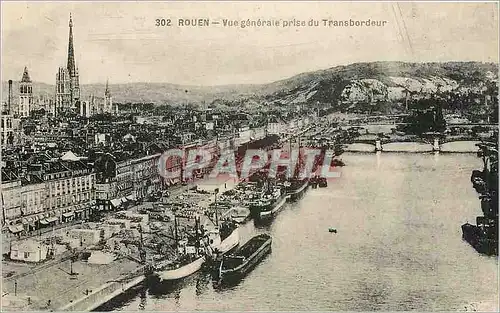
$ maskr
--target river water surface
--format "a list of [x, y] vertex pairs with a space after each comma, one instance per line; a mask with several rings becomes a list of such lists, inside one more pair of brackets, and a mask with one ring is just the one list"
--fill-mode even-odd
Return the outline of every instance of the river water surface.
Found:
[[[161, 287], [159, 291], [145, 287], [109, 303], [100, 310], [189, 311], [234, 310], [243, 311], [282, 310], [350, 310], [438, 310], [443, 311], [462, 310], [472, 303], [489, 303], [490, 307], [498, 302], [498, 259], [479, 255], [462, 239], [460, 226], [467, 221], [472, 222], [481, 213], [478, 198], [470, 182], [471, 170], [481, 168], [481, 162], [474, 154], [410, 154], [404, 153], [356, 154], [346, 153], [342, 157], [346, 165], [341, 171], [341, 177], [330, 181], [328, 188], [307, 190], [303, 198], [295, 203], [289, 203], [269, 226], [257, 227], [252, 221], [240, 227], [244, 242], [260, 232], [269, 232], [273, 238], [272, 253], [235, 287], [220, 290], [213, 287], [210, 275], [201, 272], [179, 282]], [[338, 233], [328, 233], [329, 226], [336, 228]]]

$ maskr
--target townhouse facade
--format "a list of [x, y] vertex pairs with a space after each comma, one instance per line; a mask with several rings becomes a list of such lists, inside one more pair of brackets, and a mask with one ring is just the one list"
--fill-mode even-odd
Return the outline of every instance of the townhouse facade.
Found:
[[99, 210], [110, 210], [122, 207], [131, 201], [143, 199], [161, 190], [162, 186], [162, 181], [158, 169], [158, 164], [161, 153], [149, 155], [141, 157], [117, 162], [114, 156], [110, 154], [104, 154], [97, 160], [98, 166], [105, 174], [100, 176], [96, 184], [96, 197], [97, 205]]
[[42, 164], [41, 170], [37, 172], [17, 173], [15, 169], [2, 169], [2, 204], [3, 222], [13, 234], [33, 231], [41, 228], [69, 222], [75, 219], [86, 219], [91, 215], [95, 204], [95, 174], [92, 167], [81, 161], [66, 161], [58, 160]]
[[0, 114], [0, 144], [2, 147], [6, 147], [14, 145], [18, 139], [19, 135], [20, 124], [20, 120], [16, 118], [12, 115], [6, 114]]

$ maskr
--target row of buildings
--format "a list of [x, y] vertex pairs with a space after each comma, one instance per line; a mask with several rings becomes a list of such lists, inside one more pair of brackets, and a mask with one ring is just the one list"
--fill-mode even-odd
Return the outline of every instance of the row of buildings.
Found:
[[71, 158], [66, 155], [58, 159], [44, 158], [42, 154], [26, 162], [17, 162], [2, 167], [2, 223], [7, 226], [11, 233], [16, 234], [23, 232], [29, 232], [43, 227], [71, 221], [75, 218], [83, 219], [90, 216], [92, 208], [95, 204], [95, 173], [93, 167], [83, 160]]
[[[39, 136], [37, 131], [32, 132], [27, 142], [18, 144], [13, 147], [3, 147], [2, 166], [2, 222], [12, 234], [22, 234], [42, 228], [81, 219], [87, 219], [96, 211], [120, 209], [129, 202], [144, 199], [170, 187], [186, 180], [181, 174], [168, 180], [162, 179], [158, 169], [160, 157], [164, 151], [173, 148], [181, 148], [188, 154], [190, 149], [203, 149], [210, 152], [213, 157], [220, 155], [221, 151], [232, 150], [252, 141], [261, 139], [272, 134], [284, 135], [309, 123], [309, 118], [294, 119], [289, 121], [274, 120], [262, 126], [248, 126], [236, 127], [226, 133], [221, 132], [207, 137], [196, 137], [197, 133], [177, 134], [181, 141], [175, 139], [174, 133], [162, 133], [166, 129], [160, 125], [127, 121], [123, 119], [113, 122], [84, 124], [74, 121], [65, 123], [67, 128], [45, 127], [64, 133], [61, 129], [69, 130], [92, 128], [98, 134], [90, 137], [88, 142], [74, 133], [67, 134], [51, 144], [47, 141], [47, 136]], [[178, 161], [168, 165], [171, 172], [190, 165]], [[46, 122], [32, 122], [39, 126]], [[69, 150], [80, 146], [80, 150]]]

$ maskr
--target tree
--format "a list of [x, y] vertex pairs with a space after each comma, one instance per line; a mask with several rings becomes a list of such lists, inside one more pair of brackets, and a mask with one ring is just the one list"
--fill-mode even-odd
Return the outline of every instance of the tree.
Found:
[[446, 128], [446, 123], [443, 116], [441, 106], [437, 104], [436, 106], [428, 109], [416, 109], [412, 111], [412, 114], [404, 119], [404, 123], [406, 123], [406, 125], [399, 127], [399, 129], [409, 134], [421, 135], [427, 132], [443, 132]]

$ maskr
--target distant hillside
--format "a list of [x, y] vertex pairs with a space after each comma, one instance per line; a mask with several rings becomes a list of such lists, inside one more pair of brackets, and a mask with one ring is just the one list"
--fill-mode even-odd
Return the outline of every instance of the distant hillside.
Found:
[[288, 79], [271, 84], [278, 91], [268, 96], [268, 100], [284, 104], [322, 102], [330, 103], [340, 101], [363, 102], [371, 99], [378, 100], [395, 100], [403, 98], [406, 92], [413, 95], [439, 93], [450, 91], [457, 91], [461, 88], [476, 88], [486, 83], [498, 81], [498, 65], [491, 63], [466, 62], [425, 63], [378, 62], [371, 63], [358, 63], [345, 66], [340, 66], [325, 70], [301, 74]]
[[[161, 104], [181, 105], [187, 102], [198, 103], [206, 102], [209, 103], [215, 99], [221, 98], [229, 100], [233, 100], [241, 96], [248, 96], [259, 90], [259, 85], [242, 85], [220, 86], [209, 87], [205, 86], [185, 86], [163, 83], [131, 83], [127, 84], [110, 84], [110, 90], [112, 94], [114, 102], [124, 103], [131, 102], [141, 102]], [[90, 84], [81, 86], [82, 99], [88, 99], [92, 94], [99, 97], [103, 96], [105, 88], [105, 84]], [[43, 83], [33, 82], [33, 91], [35, 96], [53, 97], [55, 93], [55, 85], [51, 85]], [[8, 95], [8, 82], [4, 81], [2, 84], [2, 100], [6, 102]], [[19, 94], [19, 81], [13, 81], [13, 98], [16, 102]]]
[[[345, 66], [339, 66], [324, 70], [299, 74], [293, 77], [272, 83], [259, 85], [199, 86], [185, 86], [162, 83], [146, 83], [112, 84], [110, 88], [114, 101], [122, 103], [131, 102], [152, 102], [158, 104], [184, 105], [188, 102], [197, 103], [234, 103], [254, 105], [291, 105], [299, 103], [332, 103], [343, 102], [350, 103], [377, 101], [398, 101], [410, 94], [417, 97], [425, 95], [449, 92], [465, 92], [464, 90], [473, 90], [498, 81], [498, 65], [493, 63], [467, 62], [421, 63], [387, 62], [373, 62], [371, 63], [358, 63]], [[104, 84], [81, 85], [82, 97], [86, 100], [91, 94], [102, 96], [105, 88]], [[38, 95], [53, 96], [55, 86], [41, 83], [34, 83], [34, 93]], [[7, 100], [7, 82], [2, 82], [3, 100]], [[14, 82], [14, 99], [17, 99], [18, 82]]]

